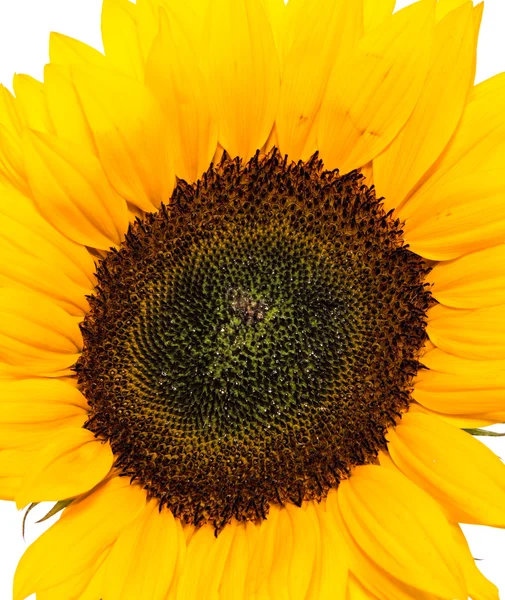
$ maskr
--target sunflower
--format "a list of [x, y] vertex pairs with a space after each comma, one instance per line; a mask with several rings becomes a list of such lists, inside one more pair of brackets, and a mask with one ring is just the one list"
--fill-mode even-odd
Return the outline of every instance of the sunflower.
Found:
[[482, 9], [468, 0], [421, 0], [393, 14], [394, 0], [159, 0], [104, 0], [102, 26], [105, 54], [63, 35], [53, 34], [43, 83], [25, 75], [14, 76], [13, 93], [0, 88], [0, 495], [21, 508], [51, 500], [62, 517], [25, 551], [14, 578], [14, 600], [36, 593], [37, 600], [494, 600], [498, 590], [477, 569], [459, 523], [505, 527], [505, 465], [472, 434], [480, 427], [505, 420], [505, 74], [474, 86], [477, 41]]

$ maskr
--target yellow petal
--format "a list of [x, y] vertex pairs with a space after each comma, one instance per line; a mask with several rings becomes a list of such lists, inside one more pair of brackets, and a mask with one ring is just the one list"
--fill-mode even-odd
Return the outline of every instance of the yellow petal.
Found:
[[239, 156], [245, 160], [249, 159], [267, 140], [273, 126], [277, 110], [280, 80], [278, 60], [271, 28], [262, 4], [254, 0], [211, 0], [207, 16], [207, 34], [205, 54], [205, 75], [209, 83], [212, 100], [219, 124], [219, 142], [232, 157]]
[[[55, 586], [37, 593], [37, 600], [67, 600], [70, 598], [77, 598], [80, 600], [86, 599], [86, 593], [111, 550], [106, 549], [93, 565], [63, 582]], [[101, 595], [95, 594], [95, 598], [101, 597]]]
[[217, 125], [210, 108], [208, 87], [194, 57], [191, 47], [182, 35], [174, 36], [171, 29], [178, 27], [174, 21], [170, 22], [166, 13], [162, 12], [159, 34], [155, 41], [146, 65], [146, 84], [160, 103], [170, 124], [174, 148], [175, 174], [181, 179], [192, 182], [199, 178], [208, 168], [217, 146]]
[[72, 242], [48, 223], [40, 214], [31, 200], [12, 190], [2, 192], [2, 201], [0, 205], [0, 237], [2, 246], [16, 248], [21, 253], [42, 261], [65, 274], [71, 280], [84, 289], [92, 289], [95, 284], [94, 273], [96, 269], [95, 261], [91, 255], [82, 245]]
[[369, 465], [356, 468], [350, 478], [341, 483], [338, 490], [338, 505], [346, 526], [356, 542], [369, 557], [388, 573], [409, 585], [443, 598], [466, 600], [467, 594], [462, 578], [460, 567], [454, 556], [454, 544], [451, 531], [440, 508], [435, 501], [406, 478], [383, 467]]
[[145, 598], [151, 600], [164, 600], [170, 587], [178, 557], [179, 539], [182, 535], [181, 522], [176, 522], [171, 512], [167, 508], [160, 513], [157, 501], [152, 501], [130, 526], [118, 538], [107, 560], [103, 594], [108, 600], [136, 600]]
[[[490, 371], [487, 375], [476, 375], [469, 373], [462, 376], [434, 371], [420, 372], [416, 381], [413, 396], [416, 401], [430, 409], [439, 412], [458, 415], [501, 412], [505, 412], [505, 371], [497, 372]], [[469, 363], [469, 360], [461, 359], [462, 363]]]
[[0, 438], [4, 449], [36, 450], [39, 452], [48, 446], [56, 436], [80, 429], [84, 424], [88, 418], [86, 412], [82, 411], [76, 416], [71, 416], [57, 420], [53, 420], [34, 422], [8, 423], [0, 423]]
[[270, 577], [274, 564], [276, 543], [275, 543], [281, 509], [277, 505], [272, 505], [269, 510], [268, 518], [262, 521], [257, 525], [251, 523], [248, 527], [247, 535], [251, 537], [250, 550], [250, 557], [246, 581], [246, 587], [245, 598], [270, 598], [268, 589]]
[[22, 483], [25, 474], [36, 457], [38, 452], [37, 450], [27, 450], [24, 448], [15, 448], [13, 449], [4, 449], [0, 450], [0, 499], [5, 500], [13, 501]]
[[127, 479], [114, 478], [80, 500], [73, 502], [63, 513], [60, 519], [28, 548], [18, 564], [14, 582], [14, 600], [22, 600], [31, 594], [51, 588], [67, 580], [93, 565], [107, 547], [113, 543], [128, 524], [133, 521], [145, 505], [145, 492], [138, 486], [131, 485]]
[[364, 587], [355, 576], [350, 576], [348, 584], [346, 600], [376, 600], [378, 597]]
[[219, 590], [219, 596], [220, 600], [237, 600], [245, 598], [245, 587], [249, 558], [247, 534], [247, 527], [244, 523], [236, 527], [235, 532], [225, 566], [223, 572]]
[[0, 475], [0, 500], [13, 501], [16, 493], [20, 486], [22, 481], [22, 477], [10, 476], [12, 477]]
[[30, 188], [27, 179], [22, 150], [21, 139], [17, 133], [13, 133], [4, 126], [0, 124], [0, 180], [9, 187], [12, 186], [24, 194], [30, 194]]
[[202, 39], [202, 27], [206, 6], [206, 0], [197, 0], [196, 6], [190, 1], [183, 3], [174, 3], [169, 0], [138, 0], [136, 4], [137, 28], [143, 59], [147, 61], [154, 42], [159, 32], [161, 19], [160, 14], [166, 14], [173, 28], [177, 30], [176, 42], [180, 43], [179, 35], [190, 48], [194, 59], [198, 64], [200, 60]]
[[171, 149], [172, 144], [165, 119], [159, 106], [148, 90], [134, 79], [97, 69], [89, 70], [82, 67], [74, 67], [73, 72], [74, 81], [88, 121], [90, 125], [104, 170], [116, 191], [134, 205], [149, 212], [160, 206], [161, 201], [168, 202], [174, 185], [173, 160]]
[[455, 309], [436, 304], [428, 313], [427, 333], [434, 344], [442, 350], [462, 358], [480, 360], [505, 359], [505, 305], [501, 305], [492, 307], [472, 310]]
[[483, 419], [488, 413], [497, 413], [505, 411], [505, 360], [471, 360], [448, 354], [439, 349], [434, 349], [423, 356], [422, 363], [429, 368], [419, 372], [414, 383], [414, 389], [413, 396], [417, 402], [434, 411], [462, 416], [466, 414], [471, 415], [481, 414]]
[[454, 11], [468, 2], [468, 0], [438, 0], [436, 7], [436, 18], [437, 22], [441, 21], [445, 16]]
[[42, 134], [29, 133], [24, 140], [24, 156], [31, 188], [40, 211], [58, 230], [77, 243], [101, 249], [108, 249], [114, 245], [119, 245], [128, 226], [128, 219], [126, 203], [115, 191], [110, 184], [97, 158], [85, 149], [60, 138]]
[[335, 69], [330, 79], [320, 112], [318, 146], [327, 169], [338, 168], [344, 173], [363, 166], [376, 156], [393, 140], [410, 116], [420, 96], [428, 69], [433, 41], [434, 21], [434, 3], [426, 0], [414, 4], [396, 13], [362, 38], [352, 55]]
[[437, 264], [429, 275], [429, 279], [433, 284], [431, 290], [435, 298], [443, 304], [457, 308], [479, 308], [492, 306], [505, 303], [505, 245], [500, 245], [465, 255], [455, 260]]
[[0, 420], [1, 424], [18, 423], [41, 423], [55, 421], [75, 416], [85, 416], [88, 407], [86, 399], [76, 387], [58, 379], [22, 379], [24, 380], [0, 381]]
[[0, 450], [0, 477], [14, 477], [14, 476], [22, 478], [30, 466], [37, 453], [31, 450], [22, 448], [18, 449], [14, 449]]
[[43, 296], [32, 292], [4, 288], [0, 290], [0, 359], [10, 365], [21, 367], [28, 373], [41, 374], [66, 368], [74, 364], [82, 347], [82, 337], [77, 322], [59, 307]]
[[368, 187], [370, 187], [374, 184], [373, 163], [374, 162], [370, 162], [363, 166], [360, 170], [361, 174], [365, 177], [366, 181], [365, 182]]
[[487, 412], [467, 414], [451, 414], [447, 412], [443, 412], [435, 411], [421, 404], [416, 402], [411, 403], [409, 410], [412, 412], [418, 412], [432, 416], [441, 419], [453, 426], [462, 429], [484, 427], [498, 423], [505, 422], [505, 411], [499, 412]]
[[[87, 586], [78, 597], [78, 600], [95, 600], [98, 598], [102, 598], [107, 567], [107, 558], [110, 553], [111, 549], [109, 546], [96, 561], [92, 568], [93, 574], [90, 573]], [[62, 600], [66, 600], [63, 597]]]
[[348, 582], [348, 562], [345, 545], [341, 532], [333, 516], [326, 508], [326, 502], [308, 502], [307, 513], [311, 506], [317, 521], [316, 528], [319, 534], [317, 554], [314, 566], [315, 575], [312, 580], [307, 600], [344, 600], [346, 596], [346, 590]]
[[164, 0], [138, 0], [136, 3], [136, 22], [137, 32], [142, 58], [144, 63], [146, 62], [150, 53], [152, 45], [159, 31], [159, 15], [161, 10], [165, 4]]
[[128, 217], [126, 203], [112, 188], [97, 158], [83, 148], [60, 138], [39, 133], [28, 133], [24, 140], [24, 153], [28, 176], [35, 200], [40, 211], [58, 230], [77, 243], [106, 250], [115, 245], [119, 245], [128, 227]]
[[7, 128], [10, 133], [20, 136], [24, 126], [24, 122], [19, 112], [19, 108], [16, 104], [16, 100], [9, 90], [2, 85], [0, 85], [0, 124]]
[[345, 548], [350, 568], [349, 577], [358, 579], [366, 593], [381, 600], [423, 600], [440, 600], [432, 595], [412, 587], [395, 578], [389, 573], [380, 568], [374, 561], [365, 554], [351, 535], [343, 521], [338, 506], [336, 490], [332, 490], [327, 498], [327, 508], [336, 522], [345, 544]]
[[[91, 293], [94, 286], [94, 262], [86, 249], [70, 241], [46, 223], [35, 209], [30, 210], [29, 204], [23, 204], [23, 197], [16, 196], [12, 199], [17, 202], [17, 210], [11, 211], [17, 213], [12, 217], [0, 213], [0, 285], [7, 287], [18, 287], [39, 292], [49, 297], [72, 315], [83, 315], [90, 309], [85, 295]], [[11, 199], [5, 194], [3, 210], [7, 209], [5, 202]]]
[[[216, 539], [214, 535], [214, 528], [207, 524], [197, 529], [188, 544], [186, 559], [178, 582], [175, 596], [176, 600], [189, 600], [198, 599], [198, 588], [201, 575], [201, 571], [195, 572], [194, 565], [206, 565], [209, 555], [220, 536]], [[214, 586], [214, 581], [207, 581], [209, 588]]]
[[[293, 4], [297, 4], [295, 0], [290, 4], [289, 9], [287, 3], [283, 0], [263, 0], [264, 7], [271, 27], [275, 42], [281, 73], [283, 72], [284, 63], [286, 51], [286, 38], [289, 32], [289, 14]], [[296, 38], [296, 33], [292, 33], [293, 37]]]
[[[480, 573], [471, 554], [466, 540], [458, 524], [454, 523], [449, 523], [455, 543], [453, 549], [457, 552], [457, 556], [470, 597], [475, 600], [498, 600], [497, 588]], [[365, 561], [360, 566], [369, 566], [365, 575], [359, 567], [356, 573], [366, 578], [366, 583], [373, 589], [377, 590], [377, 586], [382, 586], [375, 596], [359, 582], [360, 577], [349, 577], [348, 600], [365, 600], [369, 598], [374, 599], [378, 597], [384, 600], [403, 597], [403, 590], [388, 591], [388, 587], [392, 584], [385, 577], [384, 573], [378, 573], [377, 567], [370, 567], [371, 563]], [[398, 472], [398, 468], [386, 452], [379, 452], [380, 465]], [[433, 596], [422, 593], [412, 589], [407, 598], [429, 598], [436, 600]], [[355, 544], [347, 538], [352, 554], [356, 554]], [[366, 557], [362, 556], [357, 558], [360, 562]], [[354, 555], [354, 564], [358, 564]]]
[[505, 156], [505, 121], [502, 109], [505, 101], [505, 76], [502, 74], [474, 88], [460, 124], [452, 140], [429, 177], [397, 212], [399, 218], [406, 221], [404, 231], [412, 250], [427, 258], [435, 260], [449, 260], [502, 242], [505, 236], [505, 174], [503, 167]]
[[392, 15], [395, 5], [396, 0], [363, 0], [363, 10], [364, 30], [367, 32], [382, 24], [386, 19]]
[[386, 198], [385, 203], [387, 210], [397, 207], [422, 177], [435, 162], [451, 138], [461, 118], [475, 74], [476, 48], [476, 40], [473, 34], [472, 4], [469, 0], [458, 10], [451, 13], [436, 26], [434, 48], [432, 62], [418, 101], [406, 125], [384, 152], [374, 160], [374, 182], [381, 196]]
[[289, 516], [284, 507], [281, 507], [278, 517], [273, 542], [274, 546], [273, 551], [273, 559], [272, 566], [268, 582], [268, 589], [271, 597], [278, 598], [281, 600], [289, 600], [289, 580], [291, 564], [291, 557], [293, 552], [294, 538]]
[[360, 2], [349, 2], [345, 0], [314, 0], [304, 12], [304, 19], [285, 62], [282, 79], [278, 114], [276, 120], [276, 129], [281, 153], [289, 155], [290, 160], [306, 159], [318, 148], [307, 145], [310, 133], [315, 123], [332, 67], [354, 42], [360, 32], [357, 23], [361, 24], [362, 16], [362, 7]]
[[88, 491], [100, 482], [109, 472], [112, 466], [114, 458], [109, 444], [95, 438], [94, 434], [84, 428], [73, 428], [53, 436], [49, 444], [41, 451], [25, 476], [21, 487], [16, 496], [16, 502], [19, 509], [31, 502], [52, 501], [74, 497]]
[[505, 527], [505, 465], [482, 443], [467, 433], [427, 414], [415, 413], [406, 413], [395, 429], [388, 431], [388, 450], [393, 460], [406, 476], [428, 492], [443, 505], [454, 521]]
[[188, 0], [184, 2], [175, 3], [168, 0], [136, 0], [136, 18], [138, 35], [143, 58], [147, 60], [154, 41], [159, 32], [160, 20], [160, 13], [164, 12], [168, 15], [170, 22], [177, 30], [191, 49], [194, 59], [199, 63], [204, 48], [202, 36], [204, 19], [206, 14], [208, 0]]
[[285, 521], [285, 530], [287, 535], [283, 533], [283, 528], [278, 526], [278, 530], [276, 536], [274, 554], [275, 558], [270, 578], [270, 588], [272, 597], [282, 598], [284, 593], [289, 600], [304, 600], [310, 585], [315, 564], [317, 546], [318, 522], [314, 523], [304, 508], [295, 506], [291, 504], [287, 504], [279, 517]]
[[466, 414], [451, 414], [433, 411], [421, 405], [414, 405], [411, 406], [416, 406], [419, 410], [419, 411], [437, 418], [440, 419], [449, 424], [460, 429], [468, 429], [485, 427], [505, 422], [505, 411], [500, 413], [488, 413]]
[[12, 186], [24, 193], [30, 192], [23, 163], [21, 145], [21, 137], [25, 122], [20, 113], [19, 104], [9, 91], [5, 87], [0, 85], [0, 181], [3, 181], [8, 187]]
[[[91, 286], [87, 288], [82, 287], [73, 282], [67, 275], [58, 268], [48, 264], [39, 258], [21, 251], [6, 240], [0, 239], [0, 285], [4, 287], [18, 288], [35, 291], [48, 297], [70, 314], [76, 316], [82, 316], [89, 311], [89, 305], [85, 295], [92, 292]], [[4, 221], [0, 215], [0, 222]]]
[[[422, 363], [431, 370], [460, 376], [461, 377], [467, 376], [472, 378], [481, 376], [486, 377], [493, 373], [505, 370], [505, 360], [501, 359], [481, 360], [477, 361], [473, 360], [466, 360], [449, 353], [444, 352], [438, 348], [434, 347], [423, 355], [422, 359]], [[425, 374], [423, 370], [422, 374]]]
[[468, 587], [469, 595], [473, 600], [499, 600], [499, 595], [496, 586], [484, 577], [477, 567], [476, 563], [471, 554], [468, 544], [460, 526], [454, 522], [451, 526], [454, 538], [460, 551], [460, 563], [463, 569], [464, 577]]
[[139, 80], [143, 80], [143, 63], [137, 31], [136, 20], [136, 6], [128, 0], [104, 0], [102, 7], [102, 36], [105, 53], [110, 65], [128, 75], [135, 77]]
[[72, 80], [69, 66], [51, 64], [45, 66], [44, 75], [45, 91], [48, 110], [57, 135], [82, 146], [92, 153], [96, 153], [93, 137], [86, 119]]
[[7, 381], [23, 379], [28, 376], [29, 377], [36, 376], [52, 378], [65, 378], [74, 376], [75, 374], [72, 367], [63, 368], [42, 373], [34, 373], [27, 368], [22, 366], [11, 365], [5, 362], [0, 360], [0, 381]]
[[218, 597], [219, 590], [228, 558], [232, 549], [237, 529], [244, 526], [243, 524], [231, 523], [223, 529], [223, 531], [214, 540], [206, 558], [205, 565], [196, 578], [197, 580], [197, 587], [193, 589], [197, 593], [193, 596], [189, 595], [188, 600], [197, 600], [206, 596], [212, 598]]
[[45, 132], [53, 132], [54, 130], [47, 107], [43, 84], [28, 75], [15, 75], [13, 81], [13, 87], [16, 97], [16, 102], [19, 111], [23, 119], [27, 126], [35, 130]]
[[[505, 213], [504, 209], [505, 179], [502, 167], [496, 167], [489, 163], [489, 169], [483, 167], [481, 171], [468, 172], [459, 176], [451, 174], [447, 179], [441, 180], [430, 191], [429, 197], [423, 194], [424, 207], [406, 218], [404, 229], [405, 237], [413, 251], [431, 260], [450, 260], [470, 252], [501, 243], [505, 236]], [[405, 211], [410, 209], [410, 201], [396, 215], [403, 220]], [[502, 163], [505, 158], [505, 147], [497, 160]], [[479, 198], [479, 202], [475, 202], [475, 198]]]
[[107, 66], [107, 61], [103, 54], [94, 48], [85, 44], [80, 41], [59, 33], [51, 32], [50, 37], [50, 46], [49, 50], [50, 56], [50, 61], [52, 64], [68, 66], [76, 64], [83, 64], [98, 67], [103, 67]]

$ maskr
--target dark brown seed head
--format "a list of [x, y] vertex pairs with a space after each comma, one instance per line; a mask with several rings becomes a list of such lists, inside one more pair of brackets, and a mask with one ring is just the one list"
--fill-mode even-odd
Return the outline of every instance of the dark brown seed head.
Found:
[[432, 301], [424, 280], [428, 269], [421, 259], [405, 247], [399, 222], [391, 218], [357, 172], [342, 176], [325, 170], [316, 156], [305, 163], [289, 164], [275, 152], [264, 158], [257, 156], [247, 164], [226, 158], [193, 186], [180, 181], [169, 204], [132, 226], [120, 251], [109, 253], [98, 268], [98, 285], [82, 328], [86, 347], [75, 371], [92, 410], [87, 428], [110, 441], [120, 473], [134, 478], [185, 522], [199, 524], [210, 521], [219, 531], [232, 517], [242, 521], [265, 518], [270, 504], [322, 499], [355, 466], [373, 461], [385, 443], [386, 432], [409, 406], [411, 382], [419, 367], [419, 352], [426, 339], [425, 314]]

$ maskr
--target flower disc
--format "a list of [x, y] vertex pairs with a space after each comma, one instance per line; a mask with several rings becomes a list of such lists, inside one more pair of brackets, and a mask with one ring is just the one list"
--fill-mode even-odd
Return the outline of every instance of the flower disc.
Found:
[[389, 216], [356, 171], [342, 177], [335, 171], [325, 171], [317, 157], [290, 166], [275, 152], [264, 158], [255, 157], [246, 165], [226, 158], [193, 186], [180, 181], [169, 204], [132, 226], [120, 251], [109, 253], [98, 268], [98, 286], [82, 328], [86, 347], [75, 369], [92, 411], [87, 428], [109, 439], [121, 472], [136, 479], [176, 515], [193, 524], [211, 522], [219, 531], [230, 519], [249, 520], [265, 517], [271, 504], [323, 498], [354, 466], [371, 462], [386, 444], [385, 432], [409, 406], [411, 381], [417, 371], [419, 351], [425, 341], [425, 314], [432, 298], [423, 280], [428, 270], [422, 260], [403, 245], [400, 224]]

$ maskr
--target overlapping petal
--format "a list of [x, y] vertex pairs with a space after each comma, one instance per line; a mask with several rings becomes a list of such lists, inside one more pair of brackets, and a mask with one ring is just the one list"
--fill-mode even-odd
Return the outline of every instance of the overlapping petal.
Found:
[[25, 126], [37, 131], [48, 133], [55, 133], [46, 102], [43, 83], [30, 76], [22, 74], [16, 74], [13, 79], [13, 87], [16, 98], [16, 104], [20, 115], [24, 122]]
[[503, 105], [505, 101], [505, 75], [501, 74], [475, 87], [472, 91], [460, 124], [451, 142], [424, 182], [397, 212], [398, 217], [405, 221], [405, 235], [413, 251], [433, 260], [449, 260], [502, 242], [505, 234], [505, 214], [504, 210], [505, 174], [502, 168], [505, 154]]
[[396, 13], [362, 38], [351, 55], [342, 63], [337, 63], [331, 76], [321, 108], [317, 141], [319, 150], [327, 168], [337, 168], [344, 173], [363, 166], [380, 153], [395, 138], [410, 116], [419, 99], [429, 66], [433, 44], [434, 26], [434, 3], [422, 0]]
[[473, 360], [446, 353], [439, 349], [434, 349], [423, 357], [422, 362], [429, 368], [418, 373], [416, 378], [413, 396], [418, 403], [431, 410], [442, 413], [457, 415], [481, 415], [484, 419], [488, 413], [505, 413], [505, 360]]
[[104, 0], [102, 8], [102, 19], [101, 28], [105, 54], [110, 65], [127, 75], [134, 77], [142, 82], [144, 63], [137, 30], [136, 5], [128, 0]]
[[505, 303], [505, 245], [498, 245], [465, 255], [455, 260], [442, 262], [436, 265], [428, 277], [433, 284], [431, 289], [434, 296], [438, 301], [447, 306], [468, 309], [490, 307]]
[[97, 157], [84, 148], [58, 137], [29, 131], [24, 138], [24, 154], [30, 185], [37, 205], [42, 214], [61, 232], [77, 243], [95, 248], [104, 249], [119, 245], [128, 226], [128, 216], [126, 203], [110, 184]]
[[318, 114], [330, 74], [336, 62], [342, 62], [361, 34], [362, 8], [361, 3], [344, 0], [318, 0], [309, 4], [303, 12], [303, 21], [284, 63], [280, 93], [279, 107], [276, 119], [276, 131], [280, 152], [288, 154], [291, 160], [307, 159], [317, 150], [315, 135], [309, 136], [315, 126]]
[[396, 428], [391, 429], [388, 433], [388, 450], [393, 460], [406, 476], [431, 494], [444, 508], [450, 514], [454, 521], [505, 527], [505, 466], [495, 454], [479, 441], [467, 433], [444, 422], [440, 419], [422, 413], [406, 413]]
[[[338, 506], [347, 529], [364, 554], [387, 573], [408, 585], [442, 598], [466, 600], [467, 596], [460, 565], [458, 563], [451, 531], [440, 508], [433, 499], [407, 479], [394, 472], [378, 466], [365, 466], [357, 468], [349, 479], [341, 483], [338, 492]], [[369, 501], [373, 496], [374, 502]]]
[[170, 21], [166, 13], [162, 11], [159, 32], [149, 53], [146, 68], [146, 84], [160, 103], [166, 115], [173, 141], [176, 177], [192, 182], [197, 180], [208, 168], [217, 147], [217, 123], [210, 104], [209, 88], [194, 56], [190, 43], [181, 33], [173, 32], [177, 25], [174, 20]]
[[107, 66], [107, 62], [103, 54], [94, 48], [87, 45], [80, 41], [60, 33], [52, 32], [50, 36], [50, 43], [49, 47], [50, 59], [50, 63], [55, 65], [68, 66], [81, 64], [103, 68]]
[[114, 458], [109, 444], [95, 438], [94, 434], [82, 427], [87, 418], [83, 418], [79, 424], [72, 428], [59, 432], [50, 438], [44, 448], [39, 453], [24, 478], [23, 483], [16, 495], [16, 503], [20, 509], [31, 502], [50, 501], [72, 498], [88, 491], [101, 482], [109, 472], [112, 466]]
[[[22, 265], [44, 265], [41, 270], [48, 269], [55, 274], [47, 281], [41, 280], [37, 272], [14, 270], [7, 260], [1, 260], [0, 272], [4, 282], [8, 280], [28, 288], [43, 292], [59, 301], [70, 302], [85, 309], [87, 305], [85, 298], [73, 296], [77, 289], [72, 289], [72, 284], [82, 291], [89, 292], [95, 285], [95, 261], [86, 248], [70, 240], [63, 234], [59, 232], [44, 219], [31, 201], [23, 195], [9, 190], [3, 192], [2, 204], [0, 202], [0, 256], [8, 256], [13, 261]], [[63, 283], [62, 279], [66, 281], [60, 288], [57, 283]], [[31, 285], [36, 280], [38, 285]]]
[[146, 504], [145, 493], [137, 486], [132, 486], [127, 479], [113, 478], [98, 488], [94, 493], [74, 502], [64, 511], [60, 520], [31, 545], [22, 557], [16, 572], [14, 584], [14, 600], [22, 600], [34, 592], [38, 593], [56, 586], [95, 564], [107, 547], [114, 543], [123, 529], [135, 518]]
[[185, 545], [180, 521], [176, 521], [169, 510], [159, 513], [157, 501], [151, 501], [128, 528], [120, 535], [106, 561], [103, 595], [111, 600], [136, 600], [140, 598], [149, 598], [153, 600], [164, 600], [167, 596], [175, 578], [178, 562], [182, 562], [181, 549]]
[[0, 290], [0, 360], [29, 374], [40, 375], [62, 371], [73, 365], [77, 359], [82, 347], [82, 339], [77, 320], [47, 298], [34, 292], [5, 288]]
[[103, 168], [112, 185], [121, 196], [142, 210], [151, 211], [158, 207], [162, 201], [168, 201], [175, 182], [173, 167], [173, 145], [161, 108], [152, 95], [143, 85], [132, 78], [104, 70], [75, 66], [72, 69], [72, 76], [89, 125], [93, 132], [94, 139]]
[[246, 161], [266, 142], [274, 123], [278, 107], [280, 83], [279, 65], [272, 31], [262, 4], [253, 0], [210, 0], [206, 26], [207, 35], [204, 62], [204, 72], [210, 87], [210, 95], [218, 121], [220, 143], [231, 156], [240, 156]]
[[432, 342], [443, 351], [464, 358], [475, 360], [484, 360], [505, 359], [505, 305], [501, 305], [472, 310], [448, 308], [442, 305], [438, 305], [429, 310], [427, 332]]
[[[0, 381], [0, 427], [1, 449], [17, 449], [29, 451], [37, 451], [37, 455], [52, 439], [55, 434], [61, 433], [69, 430], [74, 433], [76, 428], [80, 428], [87, 418], [87, 402], [77, 388], [64, 379], [48, 378], [26, 378]], [[34, 463], [32, 459], [30, 466]]]
[[88, 151], [95, 154], [96, 148], [91, 130], [87, 121], [75, 88], [68, 65], [50, 64], [45, 66], [44, 75], [44, 88], [48, 110], [57, 135], [75, 144], [82, 146]]
[[449, 142], [460, 121], [475, 74], [476, 52], [476, 39], [473, 33], [472, 2], [466, 2], [458, 9], [448, 14], [435, 28], [435, 39], [432, 60], [422, 91], [415, 107], [406, 124], [387, 149], [374, 160], [374, 182], [388, 209], [398, 206], [433, 164]]

